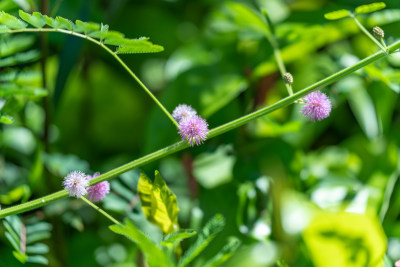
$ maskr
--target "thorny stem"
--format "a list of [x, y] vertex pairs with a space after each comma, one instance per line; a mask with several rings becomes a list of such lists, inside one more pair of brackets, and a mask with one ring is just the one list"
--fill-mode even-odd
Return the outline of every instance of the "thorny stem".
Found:
[[82, 197], [80, 198], [96, 210], [100, 212], [100, 213], [106, 217], [114, 223], [118, 225], [119, 224], [121, 223], [119, 222], [106, 212], [96, 205], [84, 197]]
[[[262, 116], [289, 105], [311, 92], [322, 88], [370, 64], [387, 56], [386, 52], [380, 51], [360, 61], [354, 65], [344, 69], [299, 91], [292, 95], [280, 100], [273, 104], [263, 108], [220, 126], [210, 130], [208, 138], [212, 138], [239, 127]], [[154, 161], [189, 147], [188, 143], [184, 141], [180, 141], [138, 159], [132, 161], [90, 180], [90, 186], [113, 178], [135, 168], [137, 168]], [[57, 200], [68, 196], [68, 192], [64, 189], [53, 194], [2, 210], [0, 212], [0, 219], [10, 215], [24, 212], [35, 209]], [[400, 48], [400, 41], [399, 41], [388, 47], [388, 54], [394, 53], [398, 49]]]
[[7, 33], [32, 32], [58, 32], [73, 35], [81, 38], [86, 39], [100, 46], [113, 56], [137, 82], [162, 110], [167, 116], [174, 124], [175, 126], [179, 128], [179, 124], [176, 121], [172, 116], [162, 104], [151, 92], [143, 83], [134, 73], [122, 60], [118, 55], [100, 41], [86, 35], [71, 31], [62, 29], [44, 28], [24, 28], [26, 29], [9, 30], [4, 32]]

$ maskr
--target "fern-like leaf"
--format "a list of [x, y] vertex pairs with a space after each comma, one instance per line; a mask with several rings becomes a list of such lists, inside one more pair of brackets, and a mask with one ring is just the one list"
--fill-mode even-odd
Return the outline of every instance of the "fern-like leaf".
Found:
[[225, 221], [222, 215], [218, 214], [209, 221], [207, 223], [201, 231], [197, 239], [194, 244], [193, 243], [180, 260], [179, 267], [183, 267], [188, 265], [192, 260], [202, 252], [215, 237], [217, 233], [218, 233], [223, 229], [225, 225]]
[[100, 29], [100, 25], [98, 23], [90, 22], [85, 22], [78, 20], [76, 20], [74, 30], [76, 32], [84, 33], [86, 35], [91, 32], [97, 31]]
[[21, 29], [26, 28], [28, 24], [17, 18], [3, 11], [1, 11], [0, 14], [0, 24], [4, 25], [9, 28], [12, 29]]
[[42, 14], [38, 12], [33, 12], [33, 14], [32, 15], [25, 12], [21, 10], [19, 10], [19, 14], [20, 18], [37, 28], [41, 28], [46, 25], [46, 21]]

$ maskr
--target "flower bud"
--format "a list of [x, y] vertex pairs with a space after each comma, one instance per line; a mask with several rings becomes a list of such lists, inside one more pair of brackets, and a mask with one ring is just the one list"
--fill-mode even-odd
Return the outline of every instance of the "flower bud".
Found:
[[376, 38], [378, 39], [382, 39], [384, 36], [384, 32], [380, 27], [376, 26], [373, 29], [373, 33]]
[[293, 75], [292, 77], [291, 73], [286, 73], [283, 75], [283, 79], [286, 84], [292, 84], [293, 82]]

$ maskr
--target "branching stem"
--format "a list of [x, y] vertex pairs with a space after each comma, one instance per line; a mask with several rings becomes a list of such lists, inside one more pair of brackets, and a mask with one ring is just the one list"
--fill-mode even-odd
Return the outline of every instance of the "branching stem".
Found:
[[[262, 116], [289, 105], [311, 92], [322, 88], [370, 64], [387, 56], [387, 52], [380, 51], [360, 61], [354, 65], [344, 69], [334, 74], [299, 91], [292, 95], [280, 100], [273, 104], [263, 108], [213, 129], [210, 132], [208, 138], [212, 138], [239, 127]], [[128, 171], [169, 155], [184, 149], [190, 145], [184, 141], [180, 141], [140, 158], [125, 164], [99, 176], [91, 180], [90, 181], [90, 185], [96, 184], [103, 181], [111, 179]], [[68, 196], [67, 190], [62, 190], [57, 192], [35, 200], [5, 209], [0, 211], [0, 219], [10, 215], [24, 212], [35, 209], [57, 200]], [[388, 47], [388, 54], [392, 54], [396, 50], [400, 48], [400, 41], [399, 41]]]
[[179, 124], [176, 121], [172, 116], [162, 104], [154, 95], [143, 83], [134, 73], [122, 60], [119, 56], [108, 47], [101, 42], [89, 36], [76, 32], [63, 29], [43, 28], [24, 28], [26, 29], [9, 30], [4, 33], [36, 32], [56, 32], [73, 35], [81, 38], [86, 39], [100, 46], [106, 50], [110, 54], [120, 63], [131, 76], [145, 91], [154, 101], [161, 109], [174, 124], [175, 126], [179, 128]]

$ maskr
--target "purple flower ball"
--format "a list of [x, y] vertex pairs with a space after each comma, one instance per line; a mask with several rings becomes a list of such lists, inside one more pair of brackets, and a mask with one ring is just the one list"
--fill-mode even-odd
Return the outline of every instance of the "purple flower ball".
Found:
[[[110, 185], [108, 181], [104, 181], [97, 184], [93, 185], [88, 188], [88, 199], [93, 202], [99, 202], [109, 193], [110, 189]], [[100, 175], [99, 171], [92, 175], [94, 176], [87, 175], [87, 181], [89, 181], [94, 178], [99, 176]]]
[[190, 146], [194, 146], [194, 144], [199, 145], [203, 143], [207, 138], [208, 132], [209, 132], [207, 123], [204, 119], [199, 116], [195, 115], [196, 116], [189, 117], [182, 120], [181, 121], [179, 125], [179, 134], [181, 135], [182, 139], [182, 140], [186, 140], [189, 142]]
[[72, 171], [64, 178], [63, 183], [64, 189], [67, 190], [70, 196], [74, 196], [78, 198], [79, 198], [87, 194], [87, 189], [85, 189], [89, 186], [89, 182], [86, 178], [86, 176], [83, 172], [79, 171]]
[[172, 114], [173, 117], [179, 124], [182, 119], [183, 119], [197, 115], [197, 113], [191, 106], [184, 104], [179, 104], [174, 110]]
[[315, 122], [315, 120], [319, 120], [319, 121], [328, 117], [331, 111], [331, 103], [329, 98], [325, 94], [318, 91], [309, 94], [303, 98], [304, 105], [301, 111], [304, 116], [308, 117], [311, 121]]

